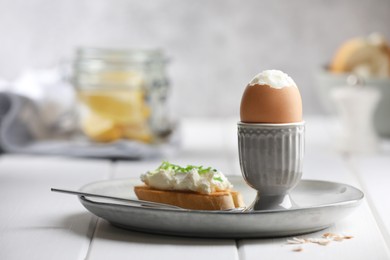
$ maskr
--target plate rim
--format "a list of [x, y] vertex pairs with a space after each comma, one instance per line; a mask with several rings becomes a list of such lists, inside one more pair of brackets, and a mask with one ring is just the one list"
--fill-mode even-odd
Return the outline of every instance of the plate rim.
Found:
[[[173, 212], [180, 214], [188, 213], [195, 214], [213, 214], [232, 215], [243, 214], [241, 215], [270, 214], [286, 212], [299, 212], [322, 208], [345, 207], [349, 205], [353, 206], [357, 206], [361, 203], [365, 196], [364, 192], [358, 188], [348, 184], [338, 182], [322, 180], [308, 179], [303, 179], [299, 182], [306, 182], [325, 183], [330, 184], [343, 185], [347, 186], [358, 193], [360, 195], [353, 199], [328, 204], [324, 204], [307, 207], [301, 207], [289, 209], [278, 209], [260, 210], [241, 212], [234, 212], [215, 210], [189, 210], [157, 208], [150, 208], [146, 207], [105, 202], [99, 202], [87, 199], [85, 196], [80, 195], [78, 197], [81, 202], [85, 202], [94, 204], [102, 206], [110, 206], [130, 208], [141, 210], [149, 211], [168, 212], [172, 213]], [[92, 182], [84, 185], [78, 190], [82, 191], [87, 187], [95, 184], [109, 182], [131, 180], [138, 180], [138, 178], [121, 178], [108, 180], [104, 180]], [[226, 176], [229, 178], [238, 178], [241, 176]], [[248, 185], [249, 189], [251, 187]]]

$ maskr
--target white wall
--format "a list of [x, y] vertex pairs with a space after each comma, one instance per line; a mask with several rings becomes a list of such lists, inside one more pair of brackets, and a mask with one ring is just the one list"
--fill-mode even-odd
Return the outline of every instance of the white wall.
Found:
[[313, 85], [315, 71], [329, 60], [339, 44], [351, 37], [368, 34], [373, 31], [382, 32], [390, 41], [390, 0], [348, 0], [344, 1], [330, 0], [275, 1], [201, 0], [191, 1], [177, 0], [142, 1], [138, 0], [8, 0], [0, 0], [0, 78], [14, 79], [25, 68], [45, 68], [56, 64], [60, 59], [69, 59], [76, 46], [127, 47], [163, 47], [172, 59], [170, 73], [173, 84], [174, 107], [180, 110], [179, 114], [186, 116], [219, 116], [238, 115], [240, 97], [247, 82], [259, 71], [270, 68], [279, 68], [291, 75], [300, 87], [304, 103], [304, 112], [308, 114], [321, 112]]

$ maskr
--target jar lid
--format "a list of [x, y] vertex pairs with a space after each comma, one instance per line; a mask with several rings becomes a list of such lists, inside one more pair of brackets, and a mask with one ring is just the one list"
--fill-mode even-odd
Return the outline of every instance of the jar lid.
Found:
[[102, 60], [106, 62], [115, 63], [137, 63], [162, 62], [166, 61], [163, 51], [159, 49], [152, 49], [148, 50], [144, 49], [117, 49], [95, 48], [87, 48], [84, 47], [77, 49], [76, 56], [77, 61], [94, 60]]

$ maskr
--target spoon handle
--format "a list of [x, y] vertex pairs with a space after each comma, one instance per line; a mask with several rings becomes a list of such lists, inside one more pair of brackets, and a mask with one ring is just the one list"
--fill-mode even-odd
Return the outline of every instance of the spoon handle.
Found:
[[117, 201], [125, 202], [141, 206], [151, 207], [155, 208], [168, 209], [185, 210], [185, 209], [172, 205], [154, 202], [139, 200], [123, 198], [99, 194], [89, 193], [78, 191], [61, 189], [55, 188], [51, 188], [52, 193], [53, 192], [58, 192], [68, 194], [76, 195], [86, 197], [92, 197], [108, 199], [112, 200]]

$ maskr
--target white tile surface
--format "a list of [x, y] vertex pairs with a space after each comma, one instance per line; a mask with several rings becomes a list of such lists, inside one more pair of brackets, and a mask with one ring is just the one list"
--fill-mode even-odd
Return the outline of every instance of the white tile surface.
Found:
[[[216, 257], [219, 259], [238, 259], [236, 244], [235, 240], [231, 239], [221, 239], [217, 240], [209, 239], [198, 239], [156, 235], [133, 232], [116, 228], [103, 221], [99, 221], [91, 247], [88, 259], [106, 259], [115, 253], [115, 259], [129, 259], [129, 255], [133, 259], [154, 259], [158, 258], [163, 259], [174, 258], [179, 259], [183, 258], [188, 259], [211, 259]], [[155, 160], [147, 162], [117, 162], [114, 166], [114, 178], [126, 178], [133, 177], [138, 178], [140, 174], [146, 171], [157, 167], [161, 161]], [[196, 164], [197, 160], [205, 165], [212, 165], [221, 169], [227, 168], [227, 160], [222, 157], [200, 157], [190, 153], [185, 153], [177, 157], [171, 158], [175, 163], [187, 163]]]
[[50, 187], [78, 188], [86, 183], [107, 178], [109, 171], [109, 163], [105, 162], [63, 159], [47, 157], [2, 156], [0, 160], [0, 208], [0, 259], [15, 260], [24, 259], [35, 259], [39, 260], [48, 259], [83, 259], [89, 247], [90, 239], [96, 219], [83, 208], [75, 196], [54, 193], [50, 192]]
[[379, 154], [367, 156], [353, 156], [350, 162], [356, 173], [366, 193], [367, 200], [368, 200], [376, 218], [379, 226], [389, 246], [390, 246], [390, 202], [389, 204], [390, 191], [389, 187], [390, 181], [390, 160], [388, 152], [387, 154]]
[[[116, 228], [104, 220], [95, 218], [81, 206], [76, 197], [49, 192], [50, 187], [58, 187], [76, 189], [87, 183], [103, 179], [137, 177], [144, 171], [157, 167], [161, 160], [143, 161], [122, 161], [111, 164], [107, 161], [95, 160], [80, 160], [49, 157], [38, 157], [9, 155], [0, 157], [0, 259], [85, 259], [89, 260], [110, 259], [240, 259], [248, 260], [261, 259], [390, 259], [388, 243], [390, 214], [388, 205], [389, 153], [360, 157], [355, 156], [349, 159], [338, 154], [330, 145], [331, 136], [320, 120], [307, 119], [306, 154], [303, 175], [305, 179], [319, 179], [347, 183], [364, 189], [366, 197], [361, 206], [345, 218], [326, 230], [302, 236], [306, 237], [319, 238], [324, 232], [343, 233], [354, 238], [340, 242], [333, 242], [326, 246], [311, 244], [302, 244], [303, 252], [293, 252], [294, 246], [285, 244], [287, 238], [273, 239], [244, 239], [236, 241], [229, 239], [216, 240], [212, 239], [197, 239], [139, 233]], [[206, 121], [194, 120], [186, 126], [205, 136], [185, 143], [182, 152], [175, 157], [165, 158], [178, 163], [199, 163], [216, 167], [228, 173], [232, 172], [239, 173], [238, 159], [234, 145], [235, 132], [231, 120], [216, 122], [208, 125]], [[190, 127], [200, 123], [204, 124], [202, 128]], [[225, 129], [229, 129], [223, 137], [219, 136]]]
[[168, 236], [163, 236], [134, 232], [117, 228], [112, 226], [104, 221], [99, 221], [98, 227], [91, 245], [91, 249], [88, 256], [87, 260], [124, 259], [143, 259], [147, 260], [164, 259], [184, 259], [188, 260], [211, 259], [216, 259], [237, 260], [238, 258], [235, 240], [225, 240], [201, 239], [187, 238]]
[[[364, 201], [357, 210], [353, 211], [350, 215], [338, 222], [333, 226], [322, 231], [297, 237], [310, 238], [320, 238], [324, 233], [329, 232], [339, 234], [351, 235], [355, 238], [338, 242], [333, 242], [326, 246], [314, 244], [304, 244], [299, 246], [303, 248], [303, 252], [294, 252], [293, 249], [299, 247], [294, 245], [287, 245], [286, 240], [289, 238], [273, 239], [261, 239], [241, 240], [238, 242], [240, 259], [248, 260], [249, 259], [255, 259], [261, 255], [266, 259], [352, 259], [356, 260], [373, 259], [390, 259], [390, 254], [381, 233], [366, 201]], [[348, 180], [345, 175], [349, 173], [341, 168], [331, 167], [330, 171], [336, 171], [339, 177], [329, 178], [325, 178], [333, 181]]]
[[[341, 242], [334, 241], [325, 246], [310, 243], [299, 245], [289, 245], [286, 240], [292, 238], [268, 239], [261, 240], [257, 239], [239, 241], [239, 255], [241, 260], [258, 259], [273, 259], [351, 259], [357, 260], [374, 259], [390, 259], [389, 253], [372, 216], [366, 204], [359, 208], [348, 217], [340, 221], [333, 226], [325, 230], [300, 236], [298, 238], [321, 238], [324, 233], [329, 232], [339, 234], [352, 235], [352, 239], [340, 241]], [[293, 249], [300, 247], [304, 250], [300, 252], [294, 252]]]
[[[370, 209], [365, 200], [359, 208], [348, 216], [329, 228], [319, 232], [306, 235], [300, 237], [320, 238], [324, 233], [329, 232], [340, 234], [353, 235], [353, 239], [340, 242], [334, 242], [326, 246], [322, 246], [314, 244], [302, 244], [303, 252], [295, 252], [291, 249], [298, 247], [296, 246], [286, 245], [286, 238], [280, 239], [250, 240], [239, 240], [239, 252], [240, 258], [245, 260], [254, 259], [261, 255], [266, 259], [362, 259], [390, 259], [390, 255], [382, 234]], [[306, 126], [306, 150], [303, 173], [303, 179], [315, 179], [346, 183], [360, 188], [359, 182], [346, 160], [331, 147], [331, 137], [327, 128], [315, 119], [309, 119]]]

